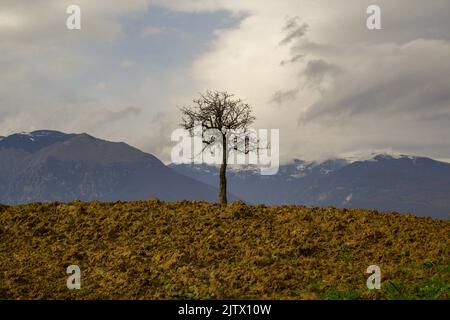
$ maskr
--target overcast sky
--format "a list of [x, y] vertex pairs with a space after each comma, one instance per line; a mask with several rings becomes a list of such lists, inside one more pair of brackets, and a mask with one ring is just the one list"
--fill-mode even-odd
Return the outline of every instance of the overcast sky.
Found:
[[[210, 89], [231, 91], [251, 104], [257, 117], [256, 128], [280, 128], [281, 158], [321, 159], [360, 150], [380, 150], [450, 159], [450, 0], [352, 0], [342, 1], [320, 0], [116, 0], [38, 0], [0, 0], [0, 135], [40, 129], [52, 129], [68, 132], [86, 132], [103, 139], [127, 142], [157, 156], [167, 162], [173, 145], [170, 141], [171, 132], [178, 126], [180, 114], [176, 107], [188, 104], [198, 93]], [[82, 12], [82, 31], [71, 31], [66, 28], [66, 7], [71, 4], [80, 5]], [[382, 10], [382, 30], [369, 31], [366, 26], [366, 9], [371, 4], [378, 4]]]

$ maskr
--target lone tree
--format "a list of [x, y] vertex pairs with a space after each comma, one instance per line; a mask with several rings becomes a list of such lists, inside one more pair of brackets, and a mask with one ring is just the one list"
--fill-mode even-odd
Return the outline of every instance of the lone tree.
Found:
[[[214, 91], [207, 91], [198, 98], [193, 100], [193, 106], [181, 108], [182, 116], [182, 126], [193, 134], [193, 129], [197, 124], [201, 124], [202, 128], [202, 140], [204, 147], [202, 153], [207, 148], [215, 143], [217, 139], [221, 140], [222, 146], [222, 158], [219, 177], [220, 177], [220, 183], [219, 201], [225, 205], [227, 202], [227, 183], [226, 174], [229, 152], [232, 149], [245, 153], [249, 153], [250, 138], [244, 134], [256, 118], [252, 114], [252, 108], [248, 104], [237, 98], [232, 94], [226, 92]], [[245, 137], [242, 142], [237, 140], [241, 138], [237, 136], [233, 136], [232, 148], [228, 147], [228, 136], [229, 130], [232, 130], [243, 133]], [[204, 134], [207, 129], [209, 132], [214, 131], [215, 135], [205, 138]], [[242, 151], [239, 146], [244, 146]]]

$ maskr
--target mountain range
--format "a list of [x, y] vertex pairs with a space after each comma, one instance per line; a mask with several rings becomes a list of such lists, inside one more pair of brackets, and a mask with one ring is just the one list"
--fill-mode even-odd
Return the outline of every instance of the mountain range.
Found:
[[29, 133], [14, 134], [0, 139], [0, 202], [8, 204], [55, 201], [65, 202], [77, 199], [85, 201], [97, 200], [104, 201], [148, 199], [150, 197], [156, 197], [162, 200], [172, 201], [181, 199], [214, 201], [217, 197], [217, 189], [180, 174], [169, 168], [154, 156], [123, 143], [111, 142], [95, 138], [87, 134], [67, 134], [55, 131], [42, 130]]
[[[296, 159], [288, 164], [281, 166], [277, 175], [271, 176], [262, 176], [255, 167], [234, 168], [228, 171], [227, 178], [229, 188], [235, 195], [249, 203], [264, 203], [270, 205], [293, 205], [298, 204], [310, 206], [332, 206], [342, 208], [362, 208], [409, 213], [443, 219], [448, 219], [450, 211], [450, 164], [423, 157], [418, 157], [403, 155], [375, 154], [362, 160], [348, 159], [336, 159], [309, 162]], [[206, 165], [173, 165], [169, 166], [180, 173], [211, 185], [218, 185], [218, 167]]]
[[[188, 200], [217, 201], [218, 167], [207, 165], [166, 165], [154, 156], [121, 142], [110, 142], [85, 134], [70, 134], [47, 130], [40, 130], [29, 133], [19, 133], [0, 138], [0, 203], [11, 204], [56, 201], [65, 202], [77, 199], [88, 201], [140, 200], [155, 197], [165, 201]], [[278, 174], [271, 176], [262, 176], [255, 166], [232, 167], [227, 171], [228, 187], [231, 202], [238, 198], [253, 204], [327, 206], [375, 209], [385, 211], [395, 211], [443, 219], [448, 219], [450, 211], [450, 164], [423, 157], [387, 154], [373, 154], [368, 157], [358, 159], [340, 158], [323, 161], [305, 161], [296, 159], [280, 167]]]

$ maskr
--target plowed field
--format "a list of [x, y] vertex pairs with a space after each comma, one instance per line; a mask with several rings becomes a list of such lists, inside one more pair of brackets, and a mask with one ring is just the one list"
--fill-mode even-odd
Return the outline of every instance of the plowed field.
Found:
[[[450, 222], [397, 214], [354, 209], [312, 208], [297, 206], [270, 207], [262, 206], [249, 206], [239, 202], [227, 206], [200, 202], [163, 203], [155, 199], [141, 202], [36, 204], [9, 207], [0, 205], [0, 298], [7, 299], [450, 299]], [[366, 285], [366, 270], [371, 264], [381, 267], [382, 285], [380, 290], [369, 290]], [[69, 290], [66, 285], [68, 275], [65, 269], [70, 265], [78, 265], [81, 270], [81, 290]]]

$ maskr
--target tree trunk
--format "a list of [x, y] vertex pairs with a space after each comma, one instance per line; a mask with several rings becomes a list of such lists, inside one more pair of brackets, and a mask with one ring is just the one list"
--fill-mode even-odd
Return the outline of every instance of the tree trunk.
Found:
[[220, 188], [219, 199], [220, 203], [225, 204], [227, 204], [227, 182], [226, 178], [227, 160], [227, 152], [226, 137], [224, 134], [222, 137], [222, 146], [223, 158], [220, 170]]

